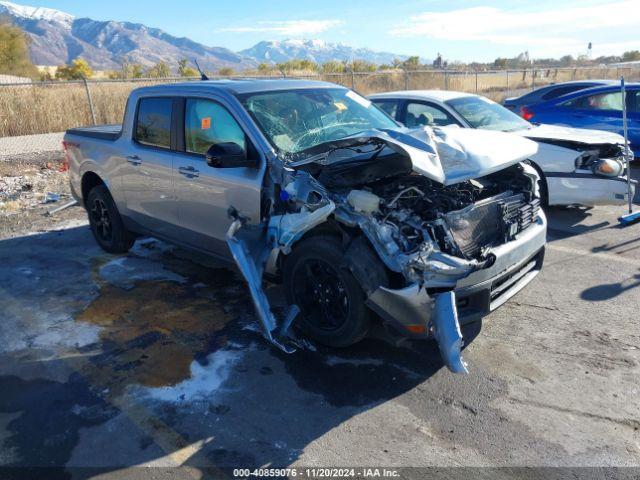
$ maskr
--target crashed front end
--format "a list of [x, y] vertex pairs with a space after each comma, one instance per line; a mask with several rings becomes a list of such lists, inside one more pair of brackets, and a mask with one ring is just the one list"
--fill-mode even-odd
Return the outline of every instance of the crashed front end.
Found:
[[[528, 165], [516, 165], [495, 174], [445, 187], [418, 175], [389, 181], [368, 190], [350, 191], [335, 213], [337, 219], [346, 224], [357, 224], [389, 270], [401, 275], [405, 281], [400, 287], [380, 286], [369, 294], [367, 303], [370, 308], [404, 334], [414, 337], [435, 337], [439, 344], [444, 362], [452, 371], [461, 372], [467, 370], [459, 354], [463, 343], [459, 325], [477, 320], [499, 306], [525, 286], [539, 271], [542, 265], [546, 235], [546, 222], [537, 191], [537, 174]], [[372, 194], [378, 197], [378, 209], [366, 208], [376, 203]], [[357, 202], [362, 202], [360, 196], [367, 199], [364, 208]]]
[[[521, 162], [536, 152], [536, 143], [497, 132], [490, 133], [449, 129], [427, 129], [412, 132], [374, 131], [322, 146], [326, 151], [288, 162], [272, 171], [276, 196], [265, 239], [265, 249], [256, 257], [260, 272], [243, 272], [251, 285], [262, 272], [277, 274], [279, 262], [304, 235], [325, 223], [339, 229], [345, 241], [349, 267], [367, 295], [367, 306], [405, 335], [424, 338], [433, 337], [437, 341], [445, 364], [454, 372], [466, 372], [466, 367], [461, 356], [462, 340], [460, 324], [477, 319], [494, 309], [526, 285], [540, 271], [546, 234], [546, 221], [540, 206], [537, 172], [530, 166]], [[274, 341], [276, 332], [283, 333], [268, 307], [264, 293], [252, 288], [256, 308], [260, 310], [266, 337], [280, 345], [282, 340]], [[383, 265], [378, 270], [365, 266], [376, 261]], [[291, 311], [282, 323], [288, 326], [291, 322]]]

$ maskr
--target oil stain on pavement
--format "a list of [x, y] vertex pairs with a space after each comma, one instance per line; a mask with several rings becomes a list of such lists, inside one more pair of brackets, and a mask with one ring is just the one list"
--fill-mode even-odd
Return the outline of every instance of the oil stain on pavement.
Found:
[[100, 327], [101, 354], [92, 357], [86, 374], [91, 377], [93, 382], [118, 393], [129, 384], [138, 384], [151, 387], [173, 385], [189, 377], [191, 364], [194, 358], [207, 352], [217, 335], [232, 318], [219, 301], [210, 297], [205, 289], [194, 289], [184, 285], [159, 281], [142, 281], [129, 290], [109, 285], [102, 287], [100, 295], [75, 319], [84, 322], [88, 322]]

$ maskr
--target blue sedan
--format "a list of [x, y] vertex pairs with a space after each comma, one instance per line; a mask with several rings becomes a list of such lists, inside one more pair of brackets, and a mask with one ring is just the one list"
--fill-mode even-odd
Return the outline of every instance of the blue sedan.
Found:
[[[521, 115], [527, 120], [537, 123], [551, 124], [608, 131], [623, 135], [622, 114], [622, 98], [620, 86], [610, 85], [590, 88], [562, 96], [552, 100], [522, 108]], [[626, 86], [626, 94], [628, 118], [628, 129], [629, 141], [635, 157], [640, 157], [640, 83], [631, 83]]]
[[516, 113], [520, 113], [521, 108], [551, 100], [567, 94], [593, 87], [613, 84], [617, 82], [613, 80], [579, 80], [557, 83], [541, 87], [518, 97], [506, 98], [503, 103], [503, 106]]

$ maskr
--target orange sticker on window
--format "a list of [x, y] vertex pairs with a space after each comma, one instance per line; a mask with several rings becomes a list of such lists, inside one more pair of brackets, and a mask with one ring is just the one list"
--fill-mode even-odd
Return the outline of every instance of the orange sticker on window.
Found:
[[201, 119], [201, 128], [202, 130], [206, 130], [211, 128], [211, 117], [206, 117]]

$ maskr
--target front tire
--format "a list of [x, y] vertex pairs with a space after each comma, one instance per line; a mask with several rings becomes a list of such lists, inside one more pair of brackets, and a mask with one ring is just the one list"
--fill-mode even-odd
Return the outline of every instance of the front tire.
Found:
[[297, 305], [300, 309], [298, 325], [305, 334], [322, 344], [334, 347], [347, 347], [356, 343], [366, 336], [370, 325], [370, 312], [365, 303], [366, 296], [358, 282], [349, 270], [344, 260], [344, 252], [338, 239], [328, 236], [317, 236], [301, 241], [286, 259], [283, 268], [283, 281], [288, 303]]
[[127, 231], [113, 199], [105, 185], [98, 185], [90, 191], [86, 201], [86, 207], [88, 214], [90, 226], [94, 237], [101, 248], [110, 253], [125, 253], [130, 249], [133, 244], [135, 239], [133, 235]]

